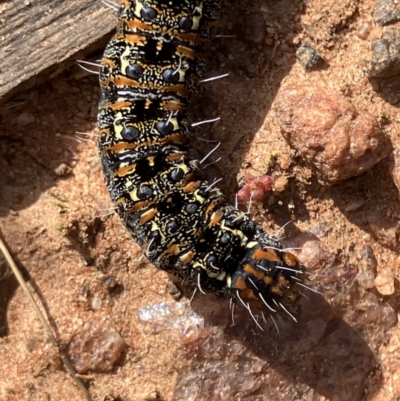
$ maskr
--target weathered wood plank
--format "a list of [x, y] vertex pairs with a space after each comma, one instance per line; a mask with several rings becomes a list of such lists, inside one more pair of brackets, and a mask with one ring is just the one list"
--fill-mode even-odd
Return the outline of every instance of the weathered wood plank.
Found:
[[99, 0], [7, 0], [0, 3], [0, 97], [4, 97], [9, 91], [53, 65], [61, 62], [80, 50], [91, 44], [112, 30], [116, 24], [115, 12], [102, 4]]

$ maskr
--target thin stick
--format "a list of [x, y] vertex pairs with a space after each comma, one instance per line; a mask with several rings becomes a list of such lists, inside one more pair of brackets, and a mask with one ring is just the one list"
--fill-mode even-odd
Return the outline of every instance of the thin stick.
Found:
[[46, 331], [50, 341], [58, 350], [61, 358], [65, 366], [69, 372], [79, 389], [83, 392], [85, 396], [88, 401], [92, 401], [92, 398], [84, 385], [81, 380], [76, 377], [76, 373], [75, 369], [64, 353], [59, 348], [57, 340], [52, 331], [52, 330], [43, 314], [40, 309], [24, 279], [2, 239], [0, 237], [0, 249], [8, 263], [10, 267], [18, 281], [28, 298], [32, 306]]

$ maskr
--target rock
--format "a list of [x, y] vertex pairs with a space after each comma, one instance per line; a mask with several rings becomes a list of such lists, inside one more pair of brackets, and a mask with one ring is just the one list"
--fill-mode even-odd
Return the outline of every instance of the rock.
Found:
[[275, 102], [276, 115], [282, 134], [288, 143], [308, 162], [313, 165], [321, 182], [327, 184], [333, 184], [351, 177], [360, 175], [367, 171], [384, 158], [390, 154], [390, 143], [381, 130], [376, 119], [368, 114], [358, 112], [354, 106], [342, 96], [319, 86], [312, 87], [300, 84], [283, 89], [279, 92]]
[[123, 339], [115, 329], [109, 326], [107, 322], [95, 321], [91, 321], [83, 330], [73, 336], [70, 341], [67, 348], [67, 353], [71, 361], [79, 373], [84, 373], [89, 371], [98, 372], [110, 372], [117, 361], [126, 345]]
[[367, 292], [363, 294], [362, 298], [354, 305], [356, 310], [359, 312], [358, 315], [357, 324], [367, 325], [372, 324], [378, 325], [380, 323], [381, 315], [381, 309], [379, 299], [375, 294]]
[[366, 217], [373, 235], [378, 242], [382, 245], [390, 248], [395, 249], [398, 247], [398, 242], [397, 235], [398, 227], [397, 222], [390, 219], [382, 212], [376, 212]]
[[115, 288], [118, 284], [115, 278], [107, 276], [106, 276], [101, 279], [102, 284], [107, 288]]
[[367, 61], [366, 70], [366, 74], [370, 77], [375, 77], [384, 78], [394, 76], [400, 74], [400, 28], [394, 28], [385, 30], [381, 39], [374, 40], [371, 45], [372, 59]]
[[395, 289], [394, 282], [394, 276], [392, 270], [389, 268], [384, 268], [380, 273], [375, 279], [375, 285], [379, 293], [383, 295], [391, 295], [393, 294]]
[[360, 285], [362, 287], [367, 290], [375, 287], [374, 276], [373, 272], [371, 271], [362, 271], [357, 274], [356, 279]]
[[34, 122], [35, 122], [35, 117], [31, 114], [27, 113], [23, 113], [19, 115], [16, 120], [18, 126], [26, 126]]
[[395, 310], [388, 304], [384, 304], [382, 305], [381, 306], [381, 322], [382, 326], [384, 329], [386, 331], [395, 326], [397, 322], [397, 315]]
[[296, 54], [296, 58], [307, 72], [310, 71], [322, 63], [323, 59], [313, 47], [307, 42], [305, 42], [297, 49]]
[[364, 272], [368, 271], [372, 273], [372, 277], [374, 277], [376, 273], [377, 261], [372, 248], [368, 245], [364, 245], [362, 249], [358, 252], [357, 257], [358, 264], [360, 272]]
[[394, 158], [393, 156], [394, 160], [390, 167], [390, 174], [396, 186], [399, 193], [398, 192], [399, 201], [400, 199], [400, 149], [398, 149], [393, 151]]
[[68, 176], [71, 172], [72, 171], [70, 167], [66, 164], [64, 163], [62, 163], [54, 169], [54, 172], [56, 176], [63, 177]]
[[287, 177], [282, 175], [275, 180], [274, 186], [274, 190], [278, 192], [284, 192], [288, 185], [289, 181]]
[[356, 35], [362, 40], [366, 40], [371, 30], [372, 26], [372, 24], [368, 21], [364, 21], [358, 29], [357, 28]]
[[391, 22], [398, 21], [400, 18], [400, 11], [397, 7], [393, 0], [376, 0], [376, 9], [373, 15], [373, 19], [374, 23], [379, 24], [377, 25], [383, 26]]

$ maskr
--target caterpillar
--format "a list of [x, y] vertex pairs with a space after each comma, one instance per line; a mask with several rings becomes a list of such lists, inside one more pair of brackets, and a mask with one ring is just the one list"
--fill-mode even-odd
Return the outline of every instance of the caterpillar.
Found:
[[158, 268], [194, 282], [201, 292], [215, 292], [223, 294], [245, 307], [260, 328], [252, 311], [274, 313], [282, 310], [295, 319], [288, 309], [297, 300], [304, 273], [296, 256], [284, 250], [277, 238], [268, 235], [244, 212], [229, 204], [215, 182], [207, 181], [199, 161], [189, 156], [190, 140], [192, 136], [192, 118], [188, 107], [199, 92], [198, 83], [205, 73], [205, 64], [198, 55], [204, 42], [213, 36], [211, 30], [219, 15], [220, 5], [217, 0], [119, 0], [117, 32], [106, 47], [101, 64], [100, 78], [101, 94], [98, 117], [99, 138], [97, 144], [107, 187], [119, 217], [137, 243], [141, 246], [147, 258]]

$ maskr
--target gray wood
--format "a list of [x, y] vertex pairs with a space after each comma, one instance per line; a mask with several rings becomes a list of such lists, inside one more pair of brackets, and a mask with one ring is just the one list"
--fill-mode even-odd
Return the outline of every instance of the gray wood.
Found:
[[26, 82], [44, 70], [65, 60], [75, 53], [91, 44], [112, 30], [116, 25], [116, 12], [103, 4], [98, 0], [0, 0], [0, 98], [22, 83]]

